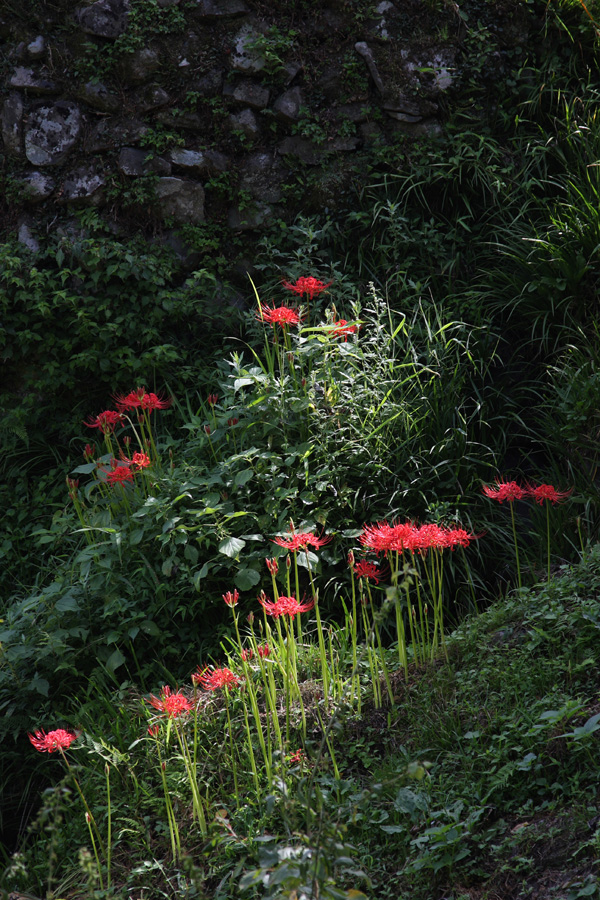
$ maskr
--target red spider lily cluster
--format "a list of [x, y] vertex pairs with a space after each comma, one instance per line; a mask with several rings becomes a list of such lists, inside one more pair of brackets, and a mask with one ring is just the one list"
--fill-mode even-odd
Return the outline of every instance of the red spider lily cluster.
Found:
[[[149, 427], [148, 414], [156, 410], [166, 409], [172, 405], [172, 398], [166, 399], [152, 392], [147, 392], [145, 387], [141, 387], [125, 395], [114, 395], [116, 410], [106, 410], [84, 423], [91, 428], [98, 428], [105, 437], [106, 446], [113, 452], [112, 436], [118, 427], [127, 424], [129, 412], [136, 410], [140, 423]], [[119, 459], [113, 457], [110, 461], [110, 469], [98, 466], [99, 471], [103, 474], [108, 485], [125, 484], [134, 481], [135, 474], [151, 466], [152, 462], [149, 453], [151, 445], [151, 439], [143, 433], [143, 439], [139, 450], [130, 457], [131, 436], [127, 435], [121, 439], [128, 455], [121, 451]], [[83, 457], [88, 461], [92, 461], [96, 455], [96, 445], [86, 444]]]
[[[333, 538], [330, 536], [317, 537], [313, 532], [297, 532], [295, 531], [293, 522], [290, 522], [290, 530], [288, 534], [282, 537], [277, 537], [270, 540], [284, 548], [296, 552], [299, 550], [307, 550], [309, 546], [318, 549], [330, 542]], [[270, 566], [268, 560], [266, 565]]]
[[366, 560], [360, 560], [353, 565], [354, 576], [358, 579], [364, 579], [379, 584], [379, 581], [383, 574], [381, 568], [376, 564]]
[[286, 615], [293, 620], [297, 614], [309, 611], [315, 607], [315, 600], [304, 603], [298, 602], [294, 596], [280, 596], [275, 602], [271, 602], [266, 598], [260, 597], [259, 601], [266, 613], [276, 618]]
[[160, 696], [150, 695], [148, 702], [161, 713], [169, 718], [174, 718], [183, 715], [187, 715], [193, 708], [193, 703], [180, 692], [172, 692], [170, 686], [164, 686], [161, 691]]
[[154, 393], [146, 391], [144, 386], [126, 395], [115, 395], [114, 399], [118, 410], [106, 410], [91, 418], [85, 423], [88, 427], [100, 429], [105, 434], [111, 434], [117, 426], [123, 423], [125, 417], [125, 413], [135, 410], [151, 412], [168, 408], [172, 405], [172, 398], [165, 399]]
[[126, 395], [116, 395], [114, 398], [117, 409], [120, 413], [136, 410], [141, 410], [151, 412], [155, 410], [162, 410], [168, 408], [172, 405], [172, 398], [165, 399], [154, 393], [146, 391], [145, 386], [133, 391]]
[[146, 453], [139, 452], [135, 452], [131, 460], [131, 466], [135, 469], [139, 470], [143, 468], [149, 467], [151, 465], [151, 461], [149, 457]]
[[515, 481], [504, 481], [496, 480], [495, 486], [484, 485], [482, 490], [485, 496], [501, 503], [506, 500], [509, 504], [517, 500], [530, 498], [542, 506], [546, 501], [554, 504], [559, 503], [571, 496], [573, 489], [562, 491], [558, 490], [552, 485], [546, 484], [534, 485], [528, 484], [521, 486]]
[[256, 315], [258, 320], [274, 325], [279, 325], [282, 329], [287, 326], [300, 324], [301, 320], [301, 316], [298, 311], [292, 308], [283, 305], [278, 307], [261, 306]]
[[123, 422], [123, 416], [119, 412], [112, 410], [106, 410], [91, 418], [85, 423], [87, 427], [100, 429], [104, 435], [114, 432], [115, 428]]
[[123, 484], [127, 482], [132, 482], [134, 478], [133, 472], [128, 464], [119, 464], [117, 460], [114, 458], [111, 462], [112, 469], [108, 470], [100, 469], [104, 471], [106, 476], [106, 482], [112, 485], [119, 484]]
[[216, 394], [209, 394], [207, 398], [207, 402], [210, 407], [214, 407], [217, 404], [218, 400], [218, 395]]
[[240, 678], [232, 671], [228, 667], [216, 668], [205, 667], [193, 673], [191, 677], [194, 685], [199, 686], [204, 690], [209, 691], [214, 691], [219, 689], [236, 687], [241, 684]]
[[28, 736], [31, 743], [38, 751], [51, 753], [68, 749], [75, 739], [76, 741], [77, 735], [62, 729], [57, 729], [46, 733], [42, 730], [36, 731], [34, 735], [30, 734]]
[[359, 539], [360, 543], [366, 548], [378, 553], [399, 552], [406, 550], [413, 552], [424, 552], [431, 549], [443, 550], [448, 549], [453, 549], [458, 546], [467, 547], [472, 540], [478, 539], [479, 535], [470, 534], [464, 529], [458, 527], [450, 528], [432, 523], [418, 526], [411, 522], [392, 524], [381, 522], [374, 525], [365, 525]]
[[284, 281], [283, 287], [300, 296], [306, 295], [310, 300], [327, 289], [333, 282], [324, 283], [312, 276], [298, 278], [294, 284]]

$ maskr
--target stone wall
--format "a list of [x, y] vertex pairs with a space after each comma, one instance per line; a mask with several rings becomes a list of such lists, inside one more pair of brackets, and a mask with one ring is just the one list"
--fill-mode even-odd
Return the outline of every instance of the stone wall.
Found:
[[0, 16], [0, 33], [5, 49], [0, 98], [0, 132], [4, 153], [3, 174], [7, 208], [4, 225], [35, 249], [42, 223], [71, 216], [75, 207], [93, 207], [117, 229], [150, 231], [173, 244], [185, 258], [181, 226], [218, 227], [252, 235], [279, 219], [288, 222], [300, 211], [341, 207], [363, 176], [371, 153], [395, 146], [399, 137], [443, 136], [445, 117], [473, 64], [474, 33], [496, 34], [484, 66], [478, 65], [478, 76], [492, 80], [512, 63], [507, 59], [523, 36], [510, 3], [501, 21], [496, 6], [494, 24], [470, 23], [465, 11], [452, 2], [326, 0], [92, 0], [26, 0]]

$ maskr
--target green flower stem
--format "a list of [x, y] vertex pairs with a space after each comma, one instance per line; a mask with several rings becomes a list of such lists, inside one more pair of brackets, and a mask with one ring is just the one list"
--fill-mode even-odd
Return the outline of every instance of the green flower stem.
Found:
[[547, 540], [547, 579], [549, 583], [551, 575], [551, 571], [550, 564], [551, 566], [550, 534], [550, 503], [546, 498], [545, 502], [546, 508]]
[[260, 795], [260, 785], [252, 741], [247, 708], [244, 702], [242, 703], [242, 707], [245, 725], [249, 755], [255, 788], [258, 797]]
[[323, 690], [326, 708], [329, 708], [329, 694], [330, 690], [329, 677], [329, 673], [327, 663], [327, 657], [319, 609], [318, 590], [315, 597], [315, 611], [317, 627], [317, 632], [320, 656], [322, 680], [323, 684]]
[[[299, 575], [297, 559], [297, 552], [294, 550], [294, 566], [296, 598], [300, 602], [300, 596]], [[301, 646], [303, 642], [301, 620], [301, 616], [297, 616], [297, 630], [298, 644]], [[307, 558], [308, 560], [308, 553]], [[309, 572], [310, 574], [310, 567]], [[289, 589], [288, 594], [289, 596]]]
[[415, 569], [413, 569], [415, 581], [419, 621], [421, 662], [424, 662], [428, 653], [428, 642], [429, 644], [427, 624], [425, 619], [421, 591], [419, 572]]
[[[193, 817], [197, 819], [203, 835], [207, 833], [207, 826], [202, 798], [201, 798], [197, 780], [197, 771], [194, 764], [193, 759], [176, 723], [173, 722], [175, 732], [186, 771], [192, 794], [192, 799]], [[235, 772], [235, 763], [232, 758], [232, 763]]]
[[378, 671], [376, 661], [376, 656], [373, 648], [374, 634], [371, 630], [371, 626], [368, 620], [368, 616], [366, 606], [362, 604], [362, 612], [363, 626], [365, 633], [365, 639], [373, 692], [373, 697], [374, 705], [377, 709], [381, 707], [381, 695]]
[[413, 659], [417, 666], [420, 662], [419, 648], [415, 628], [415, 616], [413, 615], [415, 608], [410, 603], [410, 590], [407, 577], [404, 580], [404, 588], [406, 596], [406, 603], [408, 620], [412, 646], [413, 648]]
[[106, 858], [107, 853], [97, 825], [76, 777], [71, 767], [62, 747], [59, 746], [58, 748], [69, 773], [73, 781], [84, 806], [85, 811], [91, 823], [94, 827], [100, 848], [104, 857]]
[[[234, 789], [236, 804], [238, 808], [240, 807], [239, 798], [239, 789], [237, 771], [237, 765], [235, 759], [235, 752], [232, 726], [229, 707], [229, 690], [227, 686], [224, 687], [226, 714], [228, 725], [230, 744], [231, 763], [233, 772], [234, 784]], [[249, 743], [251, 748], [250, 736], [248, 732]], [[247, 731], [248, 729], [248, 722], [246, 717]], [[250, 749], [251, 755], [253, 760], [252, 749]], [[253, 770], [256, 768], [253, 764]]]
[[110, 891], [111, 885], [111, 862], [112, 840], [111, 800], [110, 785], [110, 766], [106, 761], [105, 766], [106, 789], [107, 797], [107, 851], [106, 855], [107, 869], [107, 890]]
[[166, 777], [166, 762], [162, 760], [158, 738], [156, 740], [159, 758], [159, 764], [167, 814], [168, 825], [169, 829], [173, 861], [174, 865], [181, 856], [181, 848], [179, 830], [176, 821]]
[[511, 512], [511, 516], [513, 535], [515, 550], [517, 567], [518, 585], [519, 589], [523, 588], [522, 587], [521, 572], [519, 554], [517, 536], [515, 519], [514, 512], [514, 501], [509, 501], [510, 508]]
[[88, 828], [92, 845], [97, 868], [101, 891], [104, 891], [104, 888], [102, 875], [98, 852], [94, 835], [94, 831], [92, 827], [92, 818], [91, 813], [86, 812], [85, 815], [86, 821]]
[[361, 701], [360, 680], [358, 672], [357, 657], [357, 631], [358, 627], [357, 618], [356, 587], [356, 583], [354, 575], [354, 567], [351, 563], [352, 608], [351, 627], [350, 631], [352, 644], [352, 660], [353, 672], [351, 689], [352, 695], [352, 703], [356, 697], [358, 709], [359, 716], [361, 712]]

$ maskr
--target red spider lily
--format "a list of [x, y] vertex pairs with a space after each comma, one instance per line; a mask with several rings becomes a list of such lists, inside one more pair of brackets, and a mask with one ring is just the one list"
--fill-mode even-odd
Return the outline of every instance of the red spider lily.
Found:
[[386, 522], [381, 522], [374, 525], [364, 525], [362, 534], [359, 538], [360, 543], [365, 547], [378, 553], [391, 551], [400, 552], [405, 549], [414, 549], [415, 540], [417, 529], [412, 523], [390, 525]]
[[306, 603], [299, 603], [295, 597], [280, 596], [276, 602], [271, 602], [265, 599], [259, 598], [259, 601], [265, 610], [266, 613], [276, 618], [282, 615], [287, 615], [293, 620], [296, 615], [313, 609], [315, 605], [315, 599]]
[[85, 459], [88, 461], [90, 461], [94, 459], [96, 452], [95, 444], [91, 444], [87, 443], [85, 446], [83, 454]]
[[367, 580], [371, 580], [378, 584], [382, 573], [379, 567], [375, 564], [366, 560], [359, 560], [354, 567], [354, 574], [357, 579], [363, 578]]
[[150, 694], [150, 699], [146, 701], [159, 711], [171, 718], [181, 715], [187, 714], [193, 709], [193, 704], [180, 692], [172, 693], [170, 686], [164, 686], [161, 691], [160, 698]]
[[233, 592], [229, 591], [222, 595], [223, 599], [227, 606], [232, 607], [236, 606], [238, 602], [239, 598], [239, 593], [236, 588]]
[[[117, 465], [110, 471], [106, 472], [106, 482], [113, 485], [116, 484], [123, 484], [126, 482], [130, 482], [134, 480], [133, 472], [131, 470], [128, 465]], [[116, 463], [116, 460], [111, 461]]]
[[109, 434], [113, 432], [117, 426], [122, 423], [123, 419], [121, 413], [113, 410], [106, 410], [84, 423], [87, 427], [100, 429], [105, 434]]
[[298, 764], [306, 760], [306, 755], [302, 749], [298, 749], [296, 752], [287, 757], [290, 764]]
[[211, 429], [209, 425], [208, 424], [204, 426], [204, 430], [208, 437], [211, 433]]
[[298, 278], [295, 284], [283, 281], [283, 287], [291, 291], [300, 296], [305, 294], [311, 301], [317, 295], [321, 293], [329, 287], [332, 283], [331, 281], [326, 284], [311, 276]]
[[155, 738], [159, 735], [160, 728], [159, 724], [154, 724], [156, 725], [150, 726], [148, 727], [147, 731], [150, 736]]
[[501, 503], [505, 500], [511, 503], [524, 497], [527, 496], [527, 491], [521, 487], [515, 481], [505, 482], [496, 479], [496, 488], [484, 485], [482, 491], [488, 498], [496, 500]]
[[227, 423], [229, 427], [232, 427], [238, 423], [239, 419], [234, 417], [233, 417], [229, 419], [228, 418]]
[[256, 314], [258, 320], [275, 325], [279, 324], [282, 329], [286, 326], [300, 324], [301, 318], [300, 314], [294, 309], [281, 305], [283, 306], [270, 308], [266, 306], [261, 306], [260, 309]]
[[424, 551], [430, 549], [437, 549], [442, 550], [447, 546], [446, 541], [446, 529], [434, 523], [425, 524], [414, 530], [412, 546], [410, 549]]
[[142, 469], [151, 466], [151, 461], [149, 456], [145, 453], [139, 452], [135, 452], [132, 457], [131, 464], [138, 469]]
[[254, 652], [251, 647], [248, 649], [241, 649], [241, 659], [245, 662], [253, 661], [252, 660], [254, 657]]
[[262, 659], [269, 657], [271, 653], [271, 650], [268, 643], [258, 646], [258, 654]]
[[30, 741], [35, 748], [39, 751], [51, 753], [62, 750], [68, 749], [73, 741], [77, 738], [76, 734], [67, 731], [63, 729], [56, 729], [46, 734], [43, 730], [36, 731], [34, 735], [30, 734], [28, 736]]
[[332, 323], [334, 327], [331, 332], [331, 337], [344, 337], [344, 342], [347, 342], [348, 334], [356, 334], [358, 330], [358, 325], [348, 325], [347, 320], [341, 319]]
[[556, 489], [551, 485], [546, 484], [542, 484], [535, 487], [532, 486], [528, 487], [527, 492], [538, 504], [543, 505], [545, 501], [551, 502], [553, 505], [570, 497], [573, 492], [574, 488], [564, 491], [560, 491]]
[[151, 411], [159, 409], [165, 409], [171, 406], [173, 401], [172, 398], [164, 399], [153, 393], [146, 392], [145, 386], [133, 391], [126, 395], [116, 395], [114, 399], [120, 413], [137, 409]]
[[212, 691], [224, 688], [237, 687], [241, 682], [238, 676], [228, 668], [212, 668], [206, 667], [202, 670], [198, 669], [199, 670], [191, 675], [194, 684], [199, 686], [208, 691]]
[[278, 572], [278, 562], [276, 558], [266, 558], [265, 561], [268, 569], [271, 574], [272, 575], [276, 576]]
[[209, 394], [207, 400], [209, 406], [213, 407], [217, 404], [218, 400], [218, 395], [214, 394]]
[[293, 522], [290, 522], [290, 532], [288, 536], [284, 537], [277, 537], [271, 540], [280, 546], [295, 552], [301, 549], [305, 550], [310, 546], [318, 549], [331, 541], [333, 537], [327, 536], [317, 537], [313, 532], [295, 532]]
[[459, 546], [466, 548], [472, 540], [476, 540], [483, 536], [483, 533], [477, 535], [468, 533], [466, 530], [459, 527], [447, 529], [445, 538], [447, 547], [452, 550]]

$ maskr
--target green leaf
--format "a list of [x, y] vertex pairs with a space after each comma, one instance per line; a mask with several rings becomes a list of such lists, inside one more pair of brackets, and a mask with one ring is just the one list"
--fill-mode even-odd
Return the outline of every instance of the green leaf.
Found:
[[29, 684], [28, 687], [29, 690], [36, 691], [43, 696], [48, 697], [50, 684], [45, 678], [43, 678], [36, 674]]
[[107, 670], [112, 674], [114, 674], [115, 670], [125, 662], [125, 659], [119, 650], [115, 649], [107, 661], [105, 665]]
[[142, 541], [144, 534], [144, 528], [138, 528], [131, 533], [129, 537], [129, 542], [131, 546], [136, 546]]
[[240, 552], [244, 547], [246, 542], [240, 538], [230, 537], [220, 542], [218, 549], [220, 553], [231, 558], [237, 558]]
[[56, 610], [59, 612], [67, 612], [71, 611], [74, 612], [79, 610], [79, 605], [77, 600], [71, 593], [67, 593], [56, 602]]
[[252, 469], [246, 469], [237, 473], [235, 477], [235, 485], [242, 486], [249, 482], [253, 478], [255, 474]]
[[97, 467], [96, 462], [90, 462], [79, 466], [72, 470], [71, 474], [90, 474], [95, 471]]
[[246, 568], [238, 571], [234, 579], [235, 586], [240, 590], [243, 591], [249, 590], [256, 586], [260, 581], [260, 574], [255, 570], [250, 568]]
[[187, 544], [184, 551], [184, 556], [191, 564], [193, 566], [197, 565], [199, 553], [197, 548], [192, 544]]

